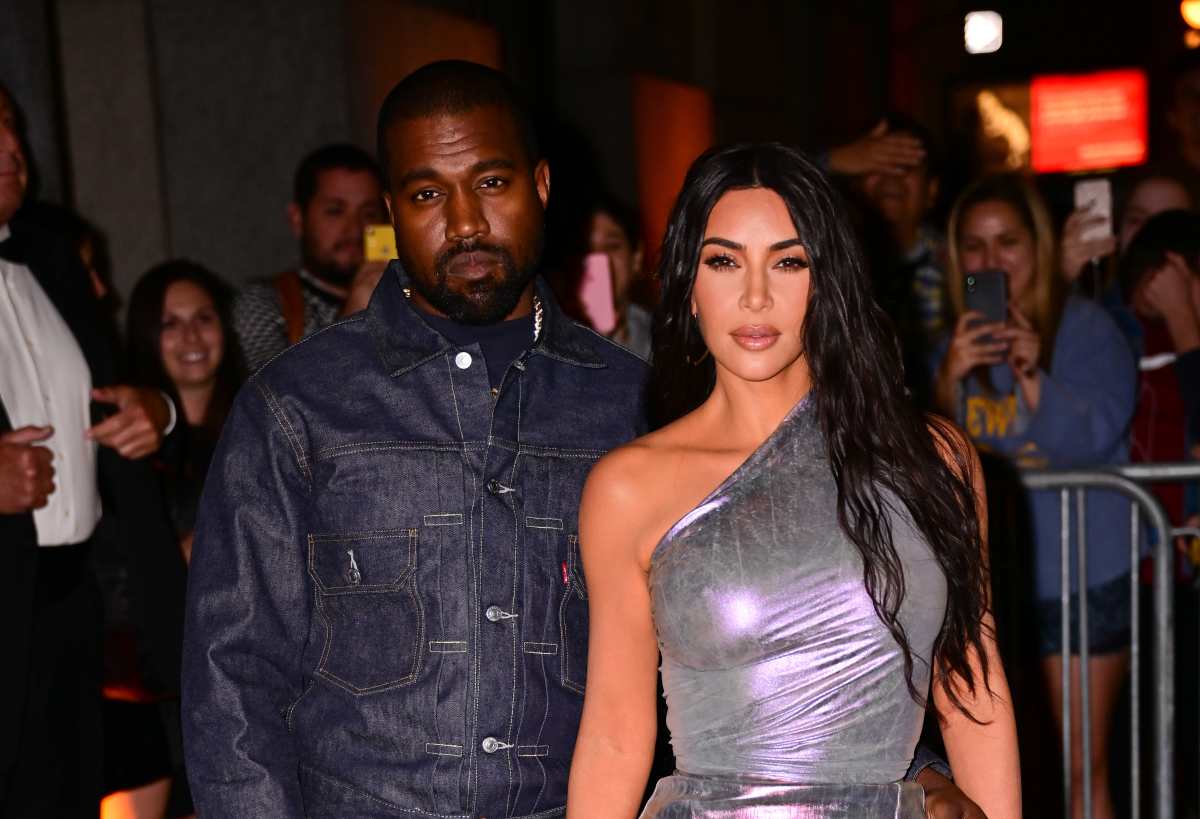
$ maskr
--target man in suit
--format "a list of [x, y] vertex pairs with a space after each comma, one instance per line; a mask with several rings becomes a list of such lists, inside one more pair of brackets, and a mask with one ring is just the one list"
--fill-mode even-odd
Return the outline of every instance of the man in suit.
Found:
[[[98, 815], [102, 764], [100, 716], [100, 603], [88, 556], [103, 504], [137, 511], [118, 520], [121, 536], [147, 550], [171, 549], [173, 542], [148, 465], [137, 460], [156, 450], [174, 422], [175, 408], [157, 391], [116, 383], [112, 339], [105, 335], [86, 274], [72, 247], [18, 214], [25, 197], [29, 175], [13, 99], [0, 84], [0, 544], [0, 576], [6, 584], [0, 596], [0, 617], [6, 628], [5, 672], [0, 677], [0, 816], [93, 816]], [[109, 415], [95, 424], [92, 414]]]

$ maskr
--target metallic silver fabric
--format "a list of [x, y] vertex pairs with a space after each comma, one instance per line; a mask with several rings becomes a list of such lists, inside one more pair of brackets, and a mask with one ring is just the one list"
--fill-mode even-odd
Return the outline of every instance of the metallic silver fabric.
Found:
[[[807, 398], [793, 409], [770, 438], [738, 469], [666, 534], [652, 556], [650, 583], [672, 742], [681, 775], [664, 780], [642, 817], [924, 817], [919, 787], [894, 784], [905, 774], [921, 731], [924, 710], [908, 693], [900, 648], [881, 622], [864, 587], [862, 559], [837, 522], [835, 485], [812, 404]], [[930, 550], [899, 502], [892, 498], [891, 531], [906, 573], [906, 594], [899, 614], [914, 654], [914, 682], [919, 692], [928, 690], [930, 653], [945, 613], [945, 580]]]

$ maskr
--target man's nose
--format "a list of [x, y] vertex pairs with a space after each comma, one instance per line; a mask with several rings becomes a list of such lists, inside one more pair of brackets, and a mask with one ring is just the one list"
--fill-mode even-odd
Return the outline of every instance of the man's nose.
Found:
[[446, 241], [453, 243], [461, 242], [489, 233], [489, 226], [477, 197], [470, 193], [451, 193], [447, 200]]

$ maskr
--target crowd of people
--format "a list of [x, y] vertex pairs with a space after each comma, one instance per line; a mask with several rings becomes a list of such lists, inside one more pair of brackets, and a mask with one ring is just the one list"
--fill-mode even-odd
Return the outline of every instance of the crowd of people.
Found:
[[[462, 62], [431, 64], [398, 84], [380, 110], [378, 158], [349, 143], [320, 146], [298, 164], [286, 216], [299, 256], [285, 271], [238, 287], [197, 260], [166, 260], [136, 281], [119, 332], [99, 234], [76, 216], [27, 200], [28, 170], [17, 102], [0, 86], [0, 555], [11, 583], [0, 605], [12, 632], [0, 696], [0, 816], [93, 816], [106, 793], [136, 816], [356, 815], [596, 816], [636, 816], [654, 755], [659, 652], [677, 774], [661, 780], [644, 816], [706, 815], [735, 807], [860, 804], [865, 815], [1021, 814], [1016, 724], [1003, 666], [1034, 656], [1060, 732], [1063, 724], [1058, 494], [1019, 491], [1021, 514], [988, 515], [983, 496], [1019, 470], [1200, 459], [1200, 134], [1186, 109], [1200, 85], [1200, 64], [1182, 62], [1171, 97], [1179, 160], [1119, 175], [1113, 234], [1095, 236], [1096, 213], [1055, 213], [1030, 174], [988, 174], [948, 191], [939, 141], [913, 118], [892, 113], [859, 140], [808, 156], [774, 143], [713, 150], [696, 160], [659, 249], [645, 247], [635, 208], [601, 192], [569, 240], [602, 262], [612, 294], [603, 327], [580, 299], [579, 269], [542, 270], [543, 220], [553, 180], [527, 115], [501, 74]], [[1129, 501], [1089, 489], [1086, 515], [1091, 758], [1083, 759], [1079, 709], [1071, 716], [1075, 799], [1089, 769], [1095, 817], [1114, 817], [1108, 749], [1119, 694], [1130, 670]], [[971, 309], [969, 277], [1003, 272], [1005, 316]], [[1197, 524], [1196, 486], [1156, 487], [1172, 522]], [[395, 227], [397, 262], [368, 259], [363, 233], [377, 223]], [[954, 777], [919, 740], [926, 701], [937, 714]], [[1004, 596], [1024, 594], [1033, 620], [1018, 655]], [[747, 777], [775, 783], [841, 782], [821, 793], [741, 783]], [[999, 588], [1006, 575], [987, 568], [1014, 562], [1028, 593]], [[825, 629], [831, 645], [804, 643]]]

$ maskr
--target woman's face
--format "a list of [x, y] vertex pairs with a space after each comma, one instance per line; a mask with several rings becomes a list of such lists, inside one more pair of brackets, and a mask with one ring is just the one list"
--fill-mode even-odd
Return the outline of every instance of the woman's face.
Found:
[[178, 389], [205, 386], [213, 383], [224, 353], [223, 328], [213, 300], [206, 290], [191, 281], [176, 281], [168, 286], [164, 296], [160, 337], [160, 354], [165, 372]]
[[1137, 185], [1131, 193], [1125, 207], [1119, 231], [1119, 248], [1122, 252], [1127, 248], [1141, 226], [1152, 217], [1167, 210], [1188, 209], [1193, 208], [1193, 202], [1185, 187], [1174, 179], [1163, 177], [1148, 178]]
[[718, 366], [748, 381], [766, 381], [802, 361], [802, 329], [807, 308], [810, 285], [809, 259], [782, 197], [768, 188], [751, 188], [725, 192], [712, 209], [704, 235], [691, 303], [704, 339]]
[[960, 257], [960, 267], [964, 273], [976, 273], [983, 270], [996, 269], [1003, 270], [1007, 275], [1010, 301], [1027, 307], [1027, 300], [1032, 296], [1036, 265], [1035, 238], [1016, 209], [1005, 201], [991, 200], [977, 203], [968, 208], [963, 217], [957, 238]]
[[589, 233], [589, 253], [605, 253], [609, 257], [613, 280], [614, 301], [619, 308], [627, 301], [630, 285], [640, 270], [642, 253], [640, 246], [636, 245], [619, 223], [604, 211], [596, 211], [592, 217]]

